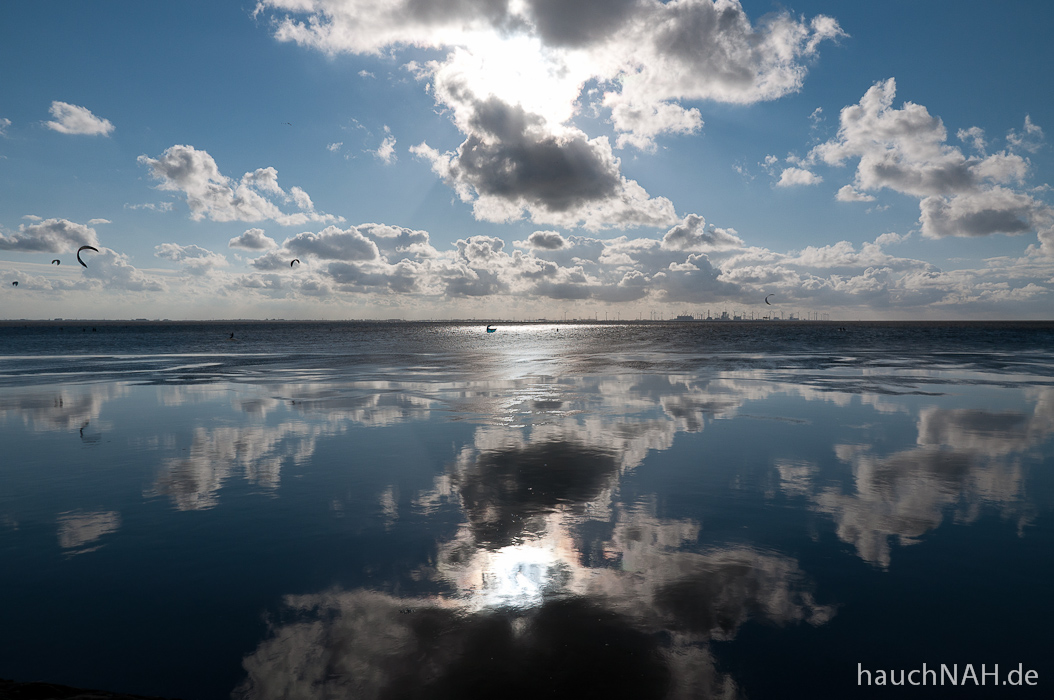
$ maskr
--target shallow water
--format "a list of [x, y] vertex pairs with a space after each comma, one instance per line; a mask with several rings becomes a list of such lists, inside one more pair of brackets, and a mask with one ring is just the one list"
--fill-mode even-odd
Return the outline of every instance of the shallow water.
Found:
[[[1054, 449], [1054, 324], [861, 324], [757, 323], [503, 325], [492, 335], [480, 324], [316, 323], [139, 324], [65, 323], [0, 325], [0, 600], [0, 677], [190, 698], [578, 697], [844, 697], [861, 694], [858, 663], [871, 672], [972, 664], [985, 687], [928, 688], [920, 694], [1038, 696], [1048, 679]], [[1038, 686], [994, 688], [985, 671], [1036, 670]], [[905, 690], [872, 687], [876, 696]]]

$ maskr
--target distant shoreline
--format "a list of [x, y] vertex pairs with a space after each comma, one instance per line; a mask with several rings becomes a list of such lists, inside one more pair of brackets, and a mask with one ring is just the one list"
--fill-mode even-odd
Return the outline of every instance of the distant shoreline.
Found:
[[700, 319], [683, 320], [673, 319], [662, 320], [644, 319], [611, 320], [585, 319], [532, 319], [520, 320], [493, 318], [453, 319], [262, 319], [177, 319], [69, 319], [0, 319], [0, 327], [34, 326], [117, 325], [126, 326], [197, 325], [321, 324], [420, 324], [509, 325], [680, 325], [715, 324], [771, 326], [806, 325], [828, 326], [849, 325], [863, 326], [904, 325], [924, 326], [929, 325], [1043, 325], [1054, 324], [1054, 319], [989, 319], [967, 320], [948, 319], [930, 320], [836, 320]]

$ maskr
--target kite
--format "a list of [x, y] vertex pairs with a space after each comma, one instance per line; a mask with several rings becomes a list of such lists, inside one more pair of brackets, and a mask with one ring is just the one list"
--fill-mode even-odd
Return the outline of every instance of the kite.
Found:
[[87, 264], [80, 258], [80, 253], [85, 250], [91, 250], [95, 252], [99, 252], [97, 248], [89, 245], [83, 245], [78, 249], [77, 253], [77, 257], [78, 261], [82, 266], [87, 267]]

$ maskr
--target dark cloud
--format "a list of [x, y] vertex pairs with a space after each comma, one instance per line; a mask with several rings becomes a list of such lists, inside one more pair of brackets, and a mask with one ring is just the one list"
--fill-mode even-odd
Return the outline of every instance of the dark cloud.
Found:
[[396, 265], [383, 268], [367, 268], [358, 263], [335, 262], [328, 265], [327, 272], [330, 279], [344, 287], [344, 291], [373, 292], [390, 291], [402, 294], [411, 294], [420, 291], [418, 279], [420, 272], [411, 262], [404, 261]]
[[534, 22], [539, 35], [545, 43], [551, 46], [578, 47], [593, 43], [606, 38], [623, 26], [638, 5], [638, 0], [528, 0]]
[[705, 254], [691, 254], [683, 264], [676, 264], [654, 276], [655, 287], [661, 291], [666, 301], [680, 301], [698, 303], [733, 297], [740, 293], [740, 289], [737, 285], [718, 279], [722, 271], [713, 266]]
[[648, 278], [638, 270], [629, 270], [616, 285], [604, 285], [595, 290], [594, 295], [598, 300], [614, 303], [635, 301], [647, 296], [651, 288]]
[[983, 236], [995, 233], [1018, 234], [1035, 229], [1037, 220], [1050, 219], [1050, 209], [1030, 196], [1001, 188], [995, 188], [987, 191], [966, 196], [956, 196], [948, 198], [931, 195], [920, 202], [921, 219], [923, 234], [929, 237], [960, 236]]
[[453, 178], [469, 183], [480, 195], [492, 195], [515, 201], [524, 200], [530, 205], [540, 206], [549, 211], [562, 212], [617, 195], [621, 183], [617, 162], [580, 133], [567, 138], [558, 138], [537, 129], [541, 118], [528, 114], [520, 105], [510, 106], [493, 97], [475, 103], [475, 113], [470, 123], [475, 132], [459, 147], [457, 156], [451, 163]]
[[483, 270], [464, 269], [461, 275], [449, 277], [446, 282], [446, 294], [455, 297], [480, 297], [503, 293], [508, 291], [508, 285], [500, 279], [497, 273]]
[[685, 67], [725, 86], [740, 88], [750, 86], [757, 76], [756, 57], [748, 42], [723, 39], [748, 37], [753, 33], [748, 19], [739, 4], [683, 1], [670, 3], [664, 7], [666, 19], [652, 37], [657, 53], [675, 59]]
[[555, 250], [563, 247], [568, 243], [561, 234], [555, 231], [538, 231], [531, 233], [526, 242], [530, 247], [548, 250]]
[[365, 261], [375, 260], [380, 256], [376, 243], [365, 236], [355, 227], [342, 230], [334, 226], [329, 226], [318, 233], [304, 232], [284, 242], [283, 247], [295, 255], [313, 256], [324, 260]]
[[570, 282], [550, 282], [546, 281], [536, 285], [531, 291], [534, 295], [561, 300], [579, 300], [591, 298], [596, 290], [593, 287], [585, 284]]
[[465, 21], [485, 19], [494, 26], [501, 26], [507, 19], [509, 0], [405, 0], [403, 7], [398, 8], [398, 2], [387, 3], [407, 20], [427, 25], [446, 24], [460, 20]]

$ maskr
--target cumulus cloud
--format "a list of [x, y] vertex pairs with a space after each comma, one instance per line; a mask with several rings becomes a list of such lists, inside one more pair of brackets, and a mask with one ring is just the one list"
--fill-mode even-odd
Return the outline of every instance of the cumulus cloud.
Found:
[[642, 2], [621, 33], [612, 37], [611, 45], [624, 52], [622, 61], [614, 68], [622, 90], [605, 92], [604, 104], [611, 109], [615, 129], [627, 134], [626, 142], [645, 147], [654, 136], [666, 132], [691, 132], [703, 125], [697, 110], [686, 110], [676, 103], [681, 100], [708, 100], [744, 104], [774, 99], [800, 89], [807, 71], [804, 60], [814, 55], [820, 41], [845, 36], [835, 20], [821, 15], [806, 23], [786, 13], [771, 15], [753, 27], [738, 1], [682, 0], [668, 3]]
[[[251, 261], [251, 272], [223, 277], [223, 293], [258, 295], [267, 299], [295, 299], [310, 296], [322, 300], [428, 310], [436, 315], [464, 313], [465, 304], [500, 311], [514, 306], [528, 313], [553, 317], [552, 300], [573, 302], [592, 300], [613, 311], [622, 304], [624, 316], [660, 304], [674, 304], [680, 309], [743, 310], [788, 315], [811, 309], [832, 308], [873, 318], [902, 317], [905, 312], [924, 318], [964, 317], [973, 313], [998, 313], [1013, 304], [1017, 313], [1025, 309], [1030, 317], [1041, 317], [1053, 299], [1049, 264], [1039, 257], [990, 261], [983, 270], [960, 269], [945, 271], [924, 261], [894, 255], [891, 247], [904, 236], [890, 232], [863, 244], [846, 241], [784, 253], [751, 246], [697, 252], [662, 248], [661, 237], [601, 239], [566, 234], [561, 249], [535, 248], [520, 240], [513, 248], [491, 236], [462, 238], [449, 248], [436, 250], [429, 245], [396, 243], [402, 236], [386, 239], [362, 225], [354, 228], [377, 246], [377, 258], [356, 260], [344, 247], [329, 253], [322, 244], [312, 249], [334, 257], [323, 258], [311, 253], [295, 255], [283, 247]], [[764, 306], [763, 298], [774, 291], [773, 306]], [[292, 257], [300, 257], [303, 264], [289, 268]]]
[[451, 95], [457, 92], [467, 112], [469, 138], [453, 153], [442, 154], [423, 143], [410, 149], [413, 153], [431, 162], [433, 170], [457, 191], [463, 201], [472, 202], [476, 217], [488, 221], [502, 222], [520, 219], [526, 211], [534, 222], [569, 227], [581, 225], [591, 229], [672, 223], [675, 217], [672, 203], [664, 198], [652, 198], [634, 181], [625, 179], [619, 172], [620, 162], [614, 155], [606, 137], [590, 139], [582, 132], [569, 127], [560, 137], [549, 131], [543, 118], [493, 97], [483, 100], [463, 96], [465, 88], [450, 87]]
[[108, 248], [100, 247], [98, 253], [92, 254], [87, 268], [82, 269], [82, 274], [95, 286], [101, 286], [111, 291], [130, 291], [137, 292], [164, 291], [165, 287], [161, 282], [146, 274], [132, 265], [127, 255], [116, 252]]
[[318, 233], [304, 232], [284, 242], [283, 247], [296, 255], [312, 256], [326, 260], [360, 261], [375, 260], [379, 255], [377, 245], [354, 227], [344, 230], [331, 226]]
[[277, 247], [277, 243], [271, 238], [265, 235], [264, 229], [254, 228], [250, 228], [239, 236], [230, 239], [228, 245], [233, 248], [240, 248], [248, 250], [265, 250], [271, 248]]
[[37, 223], [20, 225], [18, 231], [6, 235], [0, 230], [0, 250], [7, 250], [27, 252], [42, 252], [61, 253], [74, 250], [83, 245], [98, 246], [97, 234], [93, 228], [64, 219], [47, 219]]
[[526, 243], [528, 247], [538, 248], [548, 250], [554, 250], [564, 247], [567, 243], [561, 234], [555, 231], [536, 231], [529, 236]]
[[[840, 114], [840, 126], [837, 137], [814, 147], [809, 156], [810, 162], [821, 161], [830, 165], [841, 165], [851, 158], [859, 159], [853, 183], [839, 190], [837, 197], [840, 201], [863, 201], [866, 192], [887, 189], [919, 198], [921, 232], [928, 237], [961, 236], [982, 236], [996, 233], [1015, 234], [1049, 227], [1054, 217], [1051, 207], [1027, 194], [1012, 190], [1009, 186], [1022, 185], [1031, 165], [1027, 160], [1009, 151], [984, 155], [983, 132], [976, 128], [959, 132], [959, 140], [970, 140], [981, 155], [968, 157], [958, 148], [947, 144], [947, 133], [941, 118], [930, 115], [924, 106], [908, 102], [898, 109], [892, 107], [897, 87], [893, 78], [871, 86], [857, 104], [845, 107]], [[1029, 132], [1030, 121], [1026, 120], [1026, 134], [1035, 135], [1037, 127]]]
[[193, 244], [184, 246], [172, 243], [165, 243], [155, 247], [155, 257], [181, 263], [184, 270], [192, 274], [201, 275], [217, 267], [225, 267], [229, 264], [224, 256]]
[[[439, 294], [442, 284], [441, 273], [446, 267], [433, 265], [431, 260], [439, 254], [430, 244], [427, 232], [380, 224], [369, 223], [342, 229], [332, 225], [317, 233], [304, 232], [283, 242], [282, 247], [253, 260], [250, 266], [261, 271], [290, 270], [289, 261], [293, 258], [301, 259], [302, 265], [295, 273], [299, 281], [295, 288], [297, 292], [328, 297], [337, 292], [359, 294], [383, 293], [388, 294]], [[242, 281], [243, 285], [259, 286], [251, 278]], [[266, 289], [272, 285], [269, 281], [261, 286]]]
[[920, 202], [922, 230], [925, 235], [932, 237], [955, 236], [984, 236], [996, 232], [1011, 234], [1023, 233], [1032, 229], [1036, 220], [1043, 216], [1049, 216], [1044, 207], [1038, 203], [1030, 195], [1016, 193], [1001, 187], [970, 194], [957, 194], [949, 197], [929, 196]]
[[776, 185], [778, 187], [791, 187], [817, 184], [823, 181], [822, 177], [806, 169], [795, 167], [784, 168]]
[[49, 111], [55, 121], [44, 122], [47, 127], [60, 133], [80, 135], [100, 135], [107, 136], [113, 132], [115, 128], [110, 121], [96, 116], [86, 108], [59, 101], [53, 101]]
[[9, 119], [5, 118], [0, 118], [0, 136], [6, 136], [6, 130], [10, 127], [12, 123]]
[[844, 202], [868, 202], [875, 201], [875, 197], [868, 194], [856, 191], [852, 185], [847, 184], [840, 188], [836, 194], [836, 200]]
[[694, 214], [690, 214], [684, 218], [682, 222], [672, 228], [663, 236], [662, 247], [666, 249], [695, 251], [732, 248], [742, 246], [743, 242], [736, 234], [735, 229], [726, 229], [716, 228], [711, 224], [708, 228], [703, 217]]
[[695, 99], [742, 103], [773, 99], [799, 89], [820, 42], [845, 35], [835, 20], [821, 15], [809, 21], [778, 12], [753, 25], [737, 0], [627, 0], [567, 3], [550, 0], [421, 3], [414, 0], [392, 2], [261, 0], [255, 13], [273, 12], [276, 38], [330, 53], [380, 54], [411, 45], [449, 50], [443, 59], [408, 66], [421, 79], [429, 80], [431, 92], [467, 138], [456, 151], [443, 153], [423, 143], [410, 150], [429, 161], [434, 169], [484, 221], [510, 221], [527, 214], [535, 223], [591, 228], [673, 225], [677, 220], [669, 200], [651, 197], [634, 181], [624, 178], [606, 135], [591, 139], [570, 122], [580, 109], [608, 113], [617, 136], [615, 145], [652, 149], [658, 135], [696, 132], [704, 124], [698, 109], [681, 103]]
[[[343, 218], [314, 211], [312, 202], [303, 190], [295, 187], [286, 193], [279, 185], [277, 170], [272, 166], [245, 173], [238, 182], [222, 175], [214, 159], [205, 151], [186, 145], [173, 145], [156, 159], [143, 155], [139, 156], [138, 162], [149, 167], [152, 175], [159, 181], [158, 189], [179, 192], [184, 195], [194, 220], [208, 219], [216, 222], [272, 220], [281, 225], [301, 225], [310, 221], [321, 222], [339, 221]], [[284, 213], [271, 198], [296, 205], [301, 211], [294, 213]]]
[[[251, 261], [252, 272], [230, 280], [228, 289], [253, 290], [268, 297], [369, 298], [386, 303], [426, 303], [430, 309], [463, 302], [533, 305], [545, 316], [548, 300], [574, 301], [591, 300], [604, 304], [697, 304], [719, 309], [752, 308], [761, 315], [777, 311], [784, 315], [811, 308], [838, 308], [882, 316], [912, 310], [933, 315], [996, 311], [1011, 303], [1026, 304], [1038, 314], [1053, 297], [1049, 266], [1041, 256], [992, 261], [982, 270], [943, 270], [925, 261], [894, 255], [889, 249], [911, 235], [887, 232], [864, 244], [845, 241], [785, 253], [747, 245], [734, 230], [714, 227], [697, 215], [688, 215], [669, 229], [644, 236], [605, 239], [540, 230], [509, 247], [501, 238], [477, 235], [458, 240], [448, 249], [435, 249], [425, 231], [374, 223], [297, 234]], [[777, 293], [778, 308], [764, 306], [762, 301], [769, 293]], [[299, 258], [303, 264], [290, 269], [292, 258]]]

